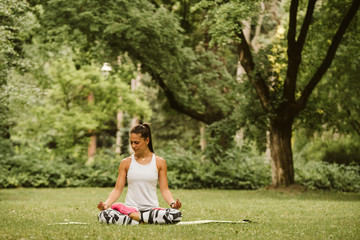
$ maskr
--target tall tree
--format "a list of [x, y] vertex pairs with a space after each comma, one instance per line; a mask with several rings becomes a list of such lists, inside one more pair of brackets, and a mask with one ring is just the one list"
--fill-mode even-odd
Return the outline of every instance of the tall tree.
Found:
[[[272, 165], [272, 182], [274, 186], [286, 186], [294, 183], [294, 176], [291, 141], [294, 121], [301, 112], [305, 110], [310, 97], [315, 88], [331, 65], [344, 34], [357, 12], [360, 5], [359, 1], [336, 1], [332, 4], [327, 2], [320, 2], [316, 4], [317, 0], [311, 0], [307, 2], [291, 1], [267, 1], [268, 6], [271, 2], [288, 6], [288, 19], [283, 20], [279, 17], [278, 30], [278, 42], [270, 45], [272, 49], [268, 52], [276, 56], [268, 56], [270, 64], [267, 64], [261, 56], [254, 51], [252, 44], [246, 33], [247, 26], [244, 22], [246, 16], [241, 9], [252, 5], [237, 1], [202, 1], [199, 6], [208, 11], [208, 24], [213, 37], [212, 41], [216, 43], [223, 43], [230, 40], [237, 45], [240, 62], [246, 73], [250, 83], [255, 90], [263, 111], [266, 115], [269, 124]], [[310, 48], [316, 37], [324, 40], [318, 49]], [[333, 18], [339, 21], [329, 25], [324, 26], [323, 21], [327, 18]], [[325, 28], [317, 32], [308, 30], [312, 27], [318, 30], [319, 23]], [[309, 68], [309, 56], [317, 60], [310, 62], [314, 65]], [[336, 9], [342, 9], [341, 13], [336, 11], [332, 13]], [[287, 29], [287, 37], [283, 39], [284, 34]], [[301, 60], [306, 57], [306, 64]], [[281, 25], [284, 21], [288, 25]], [[320, 16], [322, 12], [326, 17]], [[327, 46], [326, 50], [321, 46]], [[237, 9], [239, 13], [232, 10]], [[253, 35], [256, 35], [254, 30]]]
[[0, 138], [10, 139], [9, 125], [10, 125], [9, 119], [8, 96], [5, 90], [7, 84], [9, 72], [15, 68], [21, 68], [20, 62], [22, 51], [22, 42], [25, 38], [26, 32], [25, 34], [21, 32], [23, 26], [21, 23], [22, 17], [27, 10], [27, 6], [26, 2], [21, 0], [11, 1], [4, 0], [0, 4], [0, 92]]
[[[106, 138], [107, 134], [116, 134], [116, 115], [119, 108], [129, 114], [144, 116], [146, 118], [150, 117], [151, 111], [143, 96], [138, 97], [137, 91], [132, 93], [126, 79], [133, 77], [133, 68], [127, 64], [123, 64], [120, 71], [116, 71], [106, 78], [100, 71], [100, 65], [89, 65], [76, 69], [74, 62], [68, 57], [63, 57], [49, 62], [45, 70], [47, 74], [42, 78], [30, 79], [37, 77], [28, 73], [26, 77], [27, 82], [34, 81], [39, 86], [39, 81], [48, 87], [38, 88], [41, 93], [34, 99], [34, 94], [25, 88], [30, 86], [25, 84], [24, 90], [14, 77], [12, 84], [17, 90], [19, 95], [24, 95], [24, 101], [32, 102], [21, 111], [16, 113], [18, 118], [16, 125], [12, 127], [14, 133], [12, 139], [22, 146], [29, 146], [34, 149], [40, 148], [43, 156], [58, 157], [69, 162], [86, 160], [89, 141], [89, 137], [95, 136], [99, 138]], [[19, 105], [24, 105], [14, 101], [11, 106], [13, 110]], [[95, 100], [89, 103], [87, 98], [91, 93]], [[105, 142], [100, 142], [102, 146]], [[47, 80], [48, 84], [44, 84]]]
[[[312, 93], [332, 63], [342, 38], [357, 12], [360, 4], [359, 0], [335, 2], [346, 11], [341, 16], [340, 23], [329, 25], [326, 31], [334, 32], [329, 44], [323, 43], [327, 48], [322, 58], [309, 54], [305, 51], [311, 42], [308, 38], [312, 25], [317, 24], [323, 12], [331, 16], [333, 7], [326, 2], [311, 0], [306, 3], [295, 0], [281, 2], [289, 9], [287, 20], [278, 19], [277, 25], [287, 30], [287, 37], [279, 40], [281, 46], [285, 46], [286, 57], [278, 58], [272, 65], [270, 59], [264, 59], [264, 52], [254, 53], [250, 43], [246, 40], [244, 21], [256, 19], [260, 9], [258, 1], [211, 1], [201, 0], [197, 8], [202, 9], [208, 23], [204, 30], [206, 38], [201, 39], [195, 48], [186, 47], [183, 31], [176, 18], [163, 7], [157, 7], [144, 0], [124, 1], [107, 1], [105, 5], [95, 1], [70, 1], [58, 0], [49, 2], [44, 1], [44, 14], [40, 17], [49, 37], [54, 33], [51, 29], [60, 29], [71, 36], [79, 37], [83, 42], [83, 50], [87, 52], [102, 49], [102, 56], [115, 57], [122, 51], [127, 51], [132, 58], [142, 63], [143, 70], [149, 73], [162, 89], [173, 108], [207, 124], [211, 124], [226, 119], [233, 130], [236, 126], [230, 117], [237, 106], [237, 100], [243, 100], [239, 94], [239, 87], [231, 68], [224, 57], [229, 51], [222, 46], [227, 45], [237, 50], [236, 54], [259, 100], [263, 114], [267, 119], [269, 125], [272, 165], [272, 180], [274, 186], [286, 186], [294, 183], [294, 175], [291, 142], [293, 124], [298, 115], [305, 109]], [[316, 57], [315, 67], [303, 74], [303, 57]], [[275, 6], [281, 1], [266, 1], [266, 5], [275, 2]], [[325, 31], [316, 33], [314, 37], [323, 35]], [[285, 27], [281, 25], [284, 21], [288, 23]], [[205, 51], [210, 47], [213, 51]], [[280, 48], [279, 55], [283, 54]], [[268, 48], [266, 53], [271, 53]]]
[[297, 17], [299, 5], [299, 0], [292, 0], [290, 5], [288, 31], [287, 36], [287, 68], [285, 80], [282, 84], [281, 99], [280, 103], [273, 101], [270, 96], [270, 86], [262, 76], [255, 73], [255, 63], [248, 44], [246, 41], [242, 32], [238, 33], [241, 40], [241, 47], [240, 51], [244, 54], [244, 58], [241, 62], [245, 68], [248, 76], [254, 87], [260, 100], [262, 107], [265, 112], [270, 113], [269, 117], [270, 123], [270, 140], [272, 164], [272, 183], [276, 186], [284, 185], [286, 186], [294, 183], [294, 175], [291, 142], [293, 124], [296, 117], [301, 111], [305, 109], [310, 96], [314, 89], [320, 81], [330, 66], [344, 34], [358, 10], [360, 5], [360, 1], [354, 0], [349, 7], [334, 35], [328, 48], [325, 56], [302, 90], [297, 89], [297, 84], [300, 67], [302, 59], [302, 53], [311, 23], [314, 21], [313, 16], [316, 4], [316, 0], [309, 0], [307, 6], [305, 15], [298, 34]]

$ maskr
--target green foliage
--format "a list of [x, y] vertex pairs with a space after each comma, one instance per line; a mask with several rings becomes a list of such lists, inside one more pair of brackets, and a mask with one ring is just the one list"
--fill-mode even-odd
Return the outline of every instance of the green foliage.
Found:
[[[133, 60], [141, 62], [143, 71], [149, 73], [153, 78], [173, 95], [173, 100], [193, 112], [208, 112], [222, 115], [230, 109], [228, 101], [234, 99], [233, 91], [228, 91], [233, 88], [234, 80], [223, 65], [223, 58], [210, 52], [199, 51], [199, 55], [184, 45], [185, 37], [176, 17], [164, 7], [156, 8], [147, 1], [142, 0], [130, 1], [108, 1], [106, 5], [93, 1], [89, 4], [85, 1], [72, 2], [59, 0], [44, 3], [44, 13], [38, 17], [49, 36], [61, 34], [57, 31], [63, 31], [64, 36], [82, 35], [86, 40], [85, 44], [76, 45], [82, 54], [88, 53], [95, 54], [97, 58], [114, 59], [126, 51]], [[85, 16], [92, 16], [85, 21], [81, 16]], [[96, 31], [91, 31], [91, 26], [96, 26]], [[58, 41], [55, 36], [51, 41]], [[51, 31], [57, 29], [55, 33]]]
[[12, 67], [20, 67], [20, 60], [22, 53], [22, 45], [26, 38], [26, 33], [30, 30], [23, 27], [28, 23], [24, 22], [24, 17], [25, 13], [28, 8], [27, 2], [22, 0], [5, 0], [0, 2], [0, 86], [6, 83], [7, 74]]
[[[359, 137], [355, 136], [355, 137], [348, 136], [346, 137], [334, 138], [330, 136], [324, 136], [326, 140], [319, 138], [313, 138], [310, 136], [300, 136], [298, 135], [295, 139], [295, 141], [303, 141], [303, 144], [298, 144], [304, 146], [295, 146], [296, 151], [294, 155], [295, 161], [303, 161], [307, 162], [314, 161], [320, 161], [329, 163], [333, 163], [347, 165], [356, 164], [360, 166], [360, 144]], [[310, 138], [313, 141], [309, 141]]]
[[266, 151], [267, 136], [266, 135], [269, 125], [268, 116], [262, 109], [260, 103], [257, 98], [255, 91], [252, 87], [250, 81], [245, 81], [239, 84], [240, 89], [238, 99], [238, 104], [236, 104], [235, 108], [230, 117], [235, 124], [236, 124], [234, 129], [243, 131], [243, 139], [245, 145], [251, 145], [251, 143], [255, 143], [258, 150], [262, 153]]
[[[202, 158], [201, 153], [192, 153], [174, 143], [168, 145], [168, 149], [156, 152], [166, 159], [168, 167], [169, 188], [199, 189], [203, 188], [226, 189], [256, 189], [267, 186], [271, 183], [270, 165], [264, 161], [264, 157], [253, 154], [254, 150], [236, 148], [228, 149], [223, 155], [222, 161], [217, 165], [210, 161]], [[78, 162], [70, 163], [59, 157], [50, 159], [49, 154], [40, 149], [36, 152], [32, 150], [26, 154], [11, 156], [2, 154], [0, 161], [0, 188], [27, 187], [85, 187], [89, 186], [98, 187], [113, 187], [116, 181], [119, 164], [122, 158], [109, 151], [103, 151], [98, 153], [96, 162], [90, 167]], [[295, 179], [297, 183], [311, 189], [331, 190], [349, 192], [360, 192], [360, 165], [345, 165], [331, 164], [319, 161], [310, 161], [306, 162], [295, 159]]]
[[215, 1], [203, 0], [193, 7], [192, 12], [200, 9], [207, 10], [206, 20], [202, 23], [207, 26], [212, 37], [210, 42], [210, 46], [213, 46], [217, 44], [222, 45], [226, 45], [233, 41], [240, 42], [238, 35], [239, 32], [243, 27], [241, 23], [242, 20], [247, 20], [257, 15], [259, 11], [259, 1], [252, 1], [248, 0], [244, 1]]
[[359, 192], [360, 190], [360, 146], [358, 137], [340, 137], [335, 138], [330, 135], [324, 135], [326, 140], [308, 135], [303, 131], [299, 131], [296, 136], [294, 149], [295, 175], [295, 181], [304, 186], [311, 189], [335, 190], [340, 191]]
[[[259, 149], [265, 150], [269, 116], [261, 107], [254, 90], [247, 78], [237, 82], [234, 77], [238, 58], [238, 34], [243, 28], [242, 19], [252, 24], [251, 37], [254, 33], [260, 13], [260, 1], [206, 1], [152, 1], [140, 0], [96, 1], [80, 0], [28, 1], [33, 5], [30, 13], [24, 10], [29, 8], [26, 1], [1, 1], [0, 55], [1, 75], [12, 73], [11, 78], [1, 78], [0, 113], [0, 135], [8, 135], [11, 128], [11, 140], [0, 140], [1, 157], [9, 161], [1, 171], [2, 186], [81, 186], [92, 185], [111, 186], [115, 174], [107, 175], [107, 168], [83, 167], [81, 163], [85, 161], [89, 135], [95, 134], [111, 148], [113, 144], [116, 128], [116, 112], [121, 108], [127, 116], [137, 115], [144, 119], [151, 119], [150, 107], [145, 98], [143, 88], [131, 95], [128, 84], [134, 76], [133, 63], [142, 63], [142, 72], [148, 72], [157, 83], [162, 85], [163, 90], [170, 90], [175, 101], [187, 110], [200, 114], [207, 113], [219, 122], [207, 127], [208, 136], [204, 162], [200, 162], [201, 156], [191, 152], [199, 149], [198, 122], [187, 123], [185, 116], [180, 120], [170, 111], [153, 121], [157, 123], [155, 137], [162, 141], [161, 146], [166, 146], [170, 139], [183, 138], [177, 142], [187, 148], [176, 150], [180, 154], [163, 153], [169, 161], [169, 176], [172, 186], [188, 188], [223, 188], [252, 189], [269, 184], [269, 166], [252, 153], [234, 148], [233, 134], [241, 128], [245, 137], [257, 141]], [[334, 128], [343, 133], [359, 133], [359, 66], [359, 25], [353, 22], [344, 38], [331, 69], [311, 98], [296, 124], [318, 131]], [[266, 11], [258, 40], [260, 51], [253, 54], [256, 74], [260, 74], [269, 86], [272, 102], [275, 108], [283, 102], [282, 88], [286, 71], [286, 26], [289, 20], [277, 3], [288, 9], [289, 1], [274, 2], [265, 0]], [[318, 66], [350, 1], [335, 0], [317, 4], [313, 21], [303, 50], [297, 91], [301, 91]], [[356, 140], [309, 146], [299, 150], [298, 155], [308, 161], [313, 159], [348, 164], [352, 161], [358, 162], [359, 147]], [[354, 170], [346, 167], [326, 164], [316, 167], [325, 174], [321, 184], [312, 184], [317, 188], [328, 188], [353, 191], [336, 185], [328, 178], [339, 179], [334, 175], [349, 172], [350, 179]], [[100, 74], [98, 62], [110, 61], [116, 70], [107, 78]], [[134, 62], [115, 67], [116, 58], [127, 51]], [[28, 73], [14, 74], [9, 71], [13, 68], [24, 69], [19, 61], [20, 57], [27, 57]], [[300, 182], [307, 182], [318, 177], [318, 172], [300, 173]], [[303, 20], [307, 1], [302, 1], [298, 14], [299, 24]], [[88, 101], [88, 96], [94, 96], [94, 102]], [[168, 104], [161, 110], [167, 112]], [[15, 150], [11, 149], [12, 143], [16, 145]], [[188, 6], [194, 6], [191, 12]], [[71, 171], [78, 168], [78, 172]]]
[[[300, 113], [298, 126], [300, 124], [308, 129], [318, 133], [331, 129], [344, 134], [360, 135], [359, 114], [360, 110], [358, 102], [360, 85], [358, 80], [360, 75], [360, 58], [356, 51], [360, 46], [359, 24], [356, 22], [360, 15], [358, 13], [346, 31], [331, 66], [318, 85], [314, 90], [305, 110]], [[325, 54], [327, 49], [331, 43], [333, 35], [337, 29], [333, 27], [338, 25], [341, 21], [350, 4], [350, 1], [327, 1], [317, 5], [313, 20], [302, 56], [302, 62], [300, 66], [301, 73], [299, 76], [299, 88], [302, 89], [320, 64], [320, 60]]]
[[263, 158], [253, 155], [248, 151], [237, 148], [230, 149], [223, 154], [224, 158], [216, 166], [212, 161], [206, 160], [201, 161], [201, 153], [194, 154], [185, 151], [183, 148], [174, 146], [167, 151], [160, 154], [167, 160], [168, 166], [168, 175], [170, 188], [188, 188], [192, 189], [205, 188], [230, 189], [256, 189], [270, 184], [270, 175], [269, 166], [265, 164]]
[[195, 59], [191, 62], [190, 73], [184, 81], [189, 92], [191, 92], [191, 97], [192, 105], [201, 112], [209, 111], [211, 109], [214, 113], [217, 109], [225, 115], [230, 112], [233, 107], [228, 103], [236, 101], [237, 91], [238, 90], [235, 79], [228, 71], [225, 64], [218, 55], [210, 51], [206, 51], [206, 50], [198, 46]]
[[206, 128], [206, 148], [204, 152], [206, 158], [217, 164], [221, 163], [226, 156], [226, 151], [231, 148], [235, 146], [234, 138], [237, 128], [236, 124], [236, 120], [232, 119], [233, 118], [228, 118], [214, 123]]
[[177, 144], [183, 147], [189, 151], [198, 151], [200, 147], [200, 123], [186, 115], [180, 113], [171, 108], [163, 93], [155, 85], [149, 78], [145, 78], [143, 81], [147, 98], [152, 109], [152, 115], [149, 121], [151, 123], [154, 148], [155, 152], [159, 149], [165, 149], [175, 140]]
[[348, 192], [360, 192], [360, 165], [350, 165], [348, 166], [335, 164], [331, 164], [324, 162], [313, 161], [309, 161], [303, 165], [295, 164], [295, 181], [308, 188], [311, 189], [334, 190]]
[[114, 154], [98, 153], [99, 160], [91, 166], [85, 166], [81, 163], [75, 163], [69, 164], [58, 158], [51, 160], [46, 160], [47, 155], [39, 151], [37, 155], [33, 151], [31, 155], [18, 155], [8, 158], [1, 158], [0, 161], [1, 165], [0, 170], [0, 188], [27, 187], [53, 187], [57, 188], [62, 187], [75, 187], [94, 186], [110, 187], [114, 186], [117, 176], [120, 157], [115, 156]]
[[[0, 144], [5, 143], [10, 137], [10, 133], [9, 131], [11, 123], [9, 105], [9, 96], [6, 90], [10, 72], [14, 69], [24, 70], [25, 66], [24, 62], [22, 61], [23, 51], [23, 43], [28, 40], [29, 36], [28, 35], [33, 28], [27, 24], [32, 22], [33, 19], [27, 14], [28, 6], [27, 2], [22, 0], [5, 0], [0, 2], [0, 139]], [[4, 146], [0, 146], [1, 148], [12, 147], [7, 142]]]
[[[46, 78], [41, 78], [33, 81], [33, 85], [23, 85], [23, 77], [13, 78], [9, 88], [11, 99], [11, 108], [13, 112], [13, 118], [16, 125], [12, 127], [13, 134], [12, 139], [16, 144], [32, 148], [43, 148], [53, 156], [62, 156], [69, 161], [75, 161], [84, 162], [87, 155], [87, 150], [90, 134], [95, 134], [101, 137], [109, 132], [115, 136], [116, 128], [116, 114], [120, 109], [128, 114], [140, 116], [148, 119], [151, 115], [151, 110], [143, 97], [136, 92], [130, 90], [130, 86], [127, 82], [129, 77], [133, 77], [134, 68], [119, 67], [119, 72], [115, 72], [106, 78], [100, 71], [100, 67], [93, 64], [76, 69], [74, 63], [71, 58], [67, 57], [52, 62], [49, 67], [45, 68]], [[47, 86], [43, 90], [39, 85]], [[35, 76], [28, 75], [29, 80]]]

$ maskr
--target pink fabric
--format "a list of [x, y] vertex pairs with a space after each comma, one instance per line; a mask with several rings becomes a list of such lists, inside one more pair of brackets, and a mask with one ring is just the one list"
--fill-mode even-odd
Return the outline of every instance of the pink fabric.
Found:
[[112, 205], [111, 208], [120, 212], [121, 214], [128, 215], [134, 212], [138, 212], [136, 208], [130, 207], [128, 207], [123, 204], [119, 203], [116, 203]]

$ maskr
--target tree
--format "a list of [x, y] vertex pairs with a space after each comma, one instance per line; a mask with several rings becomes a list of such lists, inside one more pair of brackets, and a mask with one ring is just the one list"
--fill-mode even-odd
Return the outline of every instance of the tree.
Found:
[[[331, 130], [338, 134], [356, 135], [360, 137], [360, 114], [359, 96], [360, 83], [359, 79], [360, 73], [360, 57], [356, 50], [360, 47], [359, 24], [356, 24], [358, 17], [354, 19], [354, 24], [351, 24], [343, 37], [342, 42], [337, 51], [332, 66], [324, 76], [319, 84], [318, 88], [313, 91], [310, 107], [314, 109], [313, 113], [318, 115], [317, 119], [322, 125], [326, 126], [325, 130]], [[347, 10], [336, 5], [337, 11], [333, 11], [333, 15], [326, 18], [324, 23], [331, 24], [337, 21], [340, 16], [334, 19], [334, 15], [340, 15]], [[330, 38], [326, 36], [316, 42], [312, 41], [313, 49], [316, 49], [320, 43], [326, 42]], [[317, 26], [316, 31], [320, 31], [323, 26]], [[310, 122], [310, 127], [315, 124]], [[331, 3], [335, 4], [336, 2]]]
[[[317, 9], [315, 0], [309, 0], [306, 8], [296, 0], [291, 0], [289, 6], [289, 17], [287, 29], [287, 36], [286, 41], [281, 40], [279, 46], [286, 46], [279, 52], [270, 66], [260, 59], [252, 50], [251, 44], [246, 38], [244, 31], [245, 26], [238, 20], [239, 15], [229, 9], [239, 9], [245, 5], [236, 1], [229, 1], [217, 3], [206, 1], [202, 2], [204, 8], [209, 9], [214, 24], [210, 30], [214, 31], [215, 42], [227, 41], [231, 38], [238, 45], [239, 59], [246, 72], [248, 78], [256, 92], [264, 113], [266, 113], [269, 124], [272, 165], [272, 182], [274, 186], [286, 186], [294, 183], [294, 177], [291, 142], [294, 121], [297, 117], [306, 107], [311, 94], [330, 66], [344, 34], [358, 10], [360, 2], [356, 1], [350, 3], [338, 2], [332, 6], [328, 3], [318, 3]], [[335, 7], [340, 7], [347, 13], [342, 16], [340, 25], [332, 26], [327, 30], [334, 34], [322, 60], [317, 57], [317, 61], [313, 62], [317, 67], [313, 70], [307, 70], [304, 74], [304, 67], [302, 57], [314, 56], [305, 51], [304, 47], [309, 49], [311, 42], [308, 38], [310, 26], [316, 25], [316, 21], [322, 20], [319, 15], [321, 11], [326, 12]], [[302, 24], [298, 24], [299, 19], [303, 19]], [[312, 37], [322, 35], [312, 33]], [[285, 52], [285, 57], [278, 56]], [[226, 26], [226, 29], [221, 29], [220, 26]], [[315, 10], [319, 11], [314, 17]], [[264, 65], [271, 68], [264, 69]], [[321, 54], [322, 49], [316, 54]], [[326, 36], [325, 30], [322, 34]], [[226, 16], [221, 17], [221, 13]], [[273, 48], [277, 46], [272, 44]]]
[[23, 43], [27, 41], [33, 29], [31, 25], [31, 19], [27, 14], [29, 9], [26, 0], [15, 0], [11, 1], [5, 0], [0, 2], [0, 153], [0, 158], [6, 159], [14, 153], [13, 148], [13, 144], [11, 140], [10, 128], [14, 123], [12, 119], [9, 100], [9, 88], [8, 83], [12, 72], [16, 71], [23, 72], [28, 66], [23, 60]]
[[272, 163], [272, 181], [275, 186], [285, 185], [286, 186], [294, 183], [294, 176], [292, 154], [291, 144], [292, 130], [292, 126], [296, 117], [301, 111], [305, 109], [310, 96], [314, 89], [330, 66], [344, 34], [358, 10], [360, 5], [360, 1], [353, 1], [333, 37], [330, 45], [325, 56], [313, 75], [305, 86], [300, 92], [300, 96], [296, 97], [299, 91], [296, 87], [301, 61], [302, 53], [310, 26], [312, 22], [316, 1], [310, 0], [307, 7], [305, 16], [297, 38], [297, 16], [299, 1], [291, 0], [287, 40], [287, 70], [285, 80], [282, 85], [281, 98], [281, 103], [273, 102], [270, 97], [269, 86], [263, 78], [257, 74], [253, 76], [255, 68], [252, 56], [247, 43], [241, 31], [240, 34], [242, 50], [245, 57], [242, 63], [258, 95], [264, 111], [272, 114], [269, 118], [270, 122], [270, 139]]
[[[151, 110], [143, 97], [137, 97], [137, 92], [131, 92], [127, 79], [132, 77], [134, 69], [127, 62], [106, 78], [100, 71], [100, 66], [94, 64], [83, 66], [77, 69], [73, 60], [68, 56], [48, 62], [45, 68], [45, 75], [41, 78], [37, 78], [29, 72], [26, 76], [13, 76], [11, 83], [18, 92], [12, 91], [11, 96], [15, 99], [17, 94], [25, 97], [24, 101], [19, 102], [12, 100], [10, 105], [11, 109], [24, 109], [16, 112], [16, 124], [12, 128], [13, 134], [12, 138], [23, 150], [29, 147], [31, 151], [36, 152], [32, 149], [41, 149], [42, 155], [51, 158], [61, 156], [62, 160], [70, 162], [86, 160], [89, 137], [94, 136], [105, 139], [108, 131], [114, 137], [116, 130], [116, 115], [119, 108], [129, 114], [139, 115], [147, 118], [151, 116]], [[36, 97], [29, 89], [31, 81], [41, 92]], [[89, 104], [87, 99], [91, 92], [95, 100]], [[21, 81], [25, 81], [29, 84], [21, 86]], [[22, 106], [26, 101], [26, 107]]]
[[[183, 46], [184, 37], [180, 34], [181, 30], [176, 18], [163, 7], [157, 9], [151, 4], [143, 0], [131, 1], [110, 1], [102, 5], [95, 1], [83, 1], [71, 2], [59, 0], [52, 2], [44, 2], [44, 14], [40, 18], [48, 39], [53, 42], [62, 30], [66, 36], [73, 37], [72, 41], [82, 41], [82, 50], [89, 55], [98, 54], [97, 59], [116, 59], [118, 55], [125, 51], [134, 59], [142, 63], [142, 69], [150, 74], [163, 90], [173, 108], [194, 118], [209, 124], [223, 118], [230, 111], [224, 103], [233, 96], [227, 93], [225, 87], [229, 88], [236, 83], [224, 66], [222, 61], [210, 52], [200, 52], [196, 56], [192, 49]], [[207, 82], [202, 84], [207, 88], [200, 88], [192, 82], [200, 82], [203, 71], [208, 71]], [[210, 101], [209, 93], [218, 93], [217, 101]], [[220, 75], [222, 79], [219, 85], [214, 88]], [[206, 64], [206, 70], [202, 67]]]
[[[198, 8], [202, 9], [208, 23], [204, 29], [205, 40], [200, 42], [193, 49], [184, 45], [185, 39], [177, 19], [163, 7], [156, 8], [145, 0], [127, 1], [110, 1], [102, 5], [95, 2], [82, 1], [72, 2], [58, 0], [43, 3], [45, 13], [41, 17], [44, 28], [49, 30], [53, 28], [64, 30], [67, 34], [77, 36], [82, 32], [84, 43], [83, 50], [89, 52], [104, 45], [103, 57], [114, 57], [126, 50], [133, 59], [142, 63], [143, 70], [149, 73], [162, 89], [172, 108], [207, 124], [212, 124], [224, 120], [231, 125], [226, 131], [235, 131], [238, 124], [234, 120], [233, 113], [240, 98], [239, 85], [232, 74], [234, 69], [226, 61], [234, 51], [246, 72], [247, 77], [259, 100], [263, 114], [267, 119], [270, 138], [272, 165], [272, 180], [274, 186], [286, 186], [294, 183], [294, 177], [291, 142], [294, 121], [302, 111], [306, 109], [310, 96], [331, 65], [344, 34], [358, 10], [360, 1], [336, 1], [335, 5], [314, 0], [309, 0], [307, 5], [296, 0], [289, 1], [289, 19], [276, 19], [280, 35], [282, 26], [287, 32], [287, 39], [279, 39], [279, 52], [275, 53], [270, 49], [277, 44], [267, 43], [263, 50], [256, 54], [252, 52], [251, 45], [247, 42], [242, 21], [256, 20], [260, 10], [259, 1], [201, 1]], [[320, 53], [325, 52], [322, 59], [316, 58], [315, 67], [303, 73], [303, 58], [315, 55], [308, 51], [311, 42], [308, 38], [312, 26], [317, 24], [323, 11], [329, 16], [336, 5], [346, 10], [338, 25], [334, 24], [327, 28], [333, 35], [328, 46], [323, 43], [327, 49], [321, 49]], [[270, 53], [277, 57], [274, 61], [267, 59]], [[321, 36], [324, 32], [316, 32], [313, 36]], [[287, 7], [288, 1], [282, 2]], [[277, 56], [284, 53], [285, 57]], [[268, 36], [273, 31], [267, 31]], [[302, 24], [297, 23], [302, 19]], [[284, 28], [283, 22], [287, 23]]]
[[27, 8], [26, 1], [16, 0], [18, 1], [2, 1], [0, 4], [0, 89], [1, 93], [0, 98], [0, 117], [1, 115], [0, 123], [0, 138], [10, 139], [9, 125], [10, 125], [9, 119], [8, 98], [6, 91], [5, 91], [8, 79], [9, 72], [15, 68], [21, 68], [21, 64], [20, 62], [22, 51], [22, 42], [27, 34], [21, 31], [23, 26], [21, 23], [22, 17]]

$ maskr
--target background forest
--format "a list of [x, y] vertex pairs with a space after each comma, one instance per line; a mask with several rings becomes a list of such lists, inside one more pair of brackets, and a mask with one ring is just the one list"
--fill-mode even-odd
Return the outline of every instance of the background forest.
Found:
[[360, 28], [359, 1], [341, 0], [325, 1], [255, 0], [131, 0], [114, 0], [106, 1], [84, 0], [73, 1], [61, 0], [2, 0], [0, 7], [0, 188], [25, 187], [56, 187], [113, 186], [116, 180], [119, 161], [130, 154], [128, 139], [129, 129], [136, 123], [151, 122], [155, 152], [167, 160], [170, 188], [255, 189], [269, 185], [286, 186], [296, 183], [311, 189], [360, 192]]

